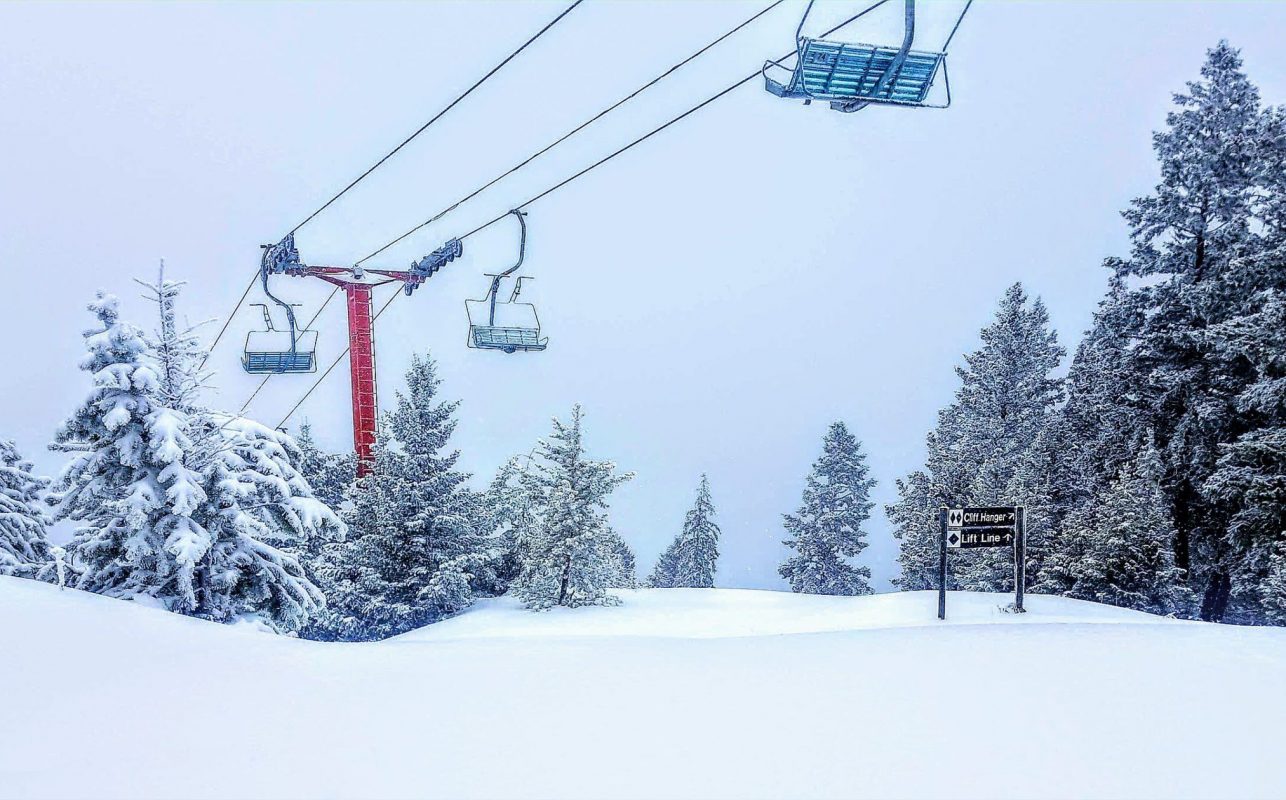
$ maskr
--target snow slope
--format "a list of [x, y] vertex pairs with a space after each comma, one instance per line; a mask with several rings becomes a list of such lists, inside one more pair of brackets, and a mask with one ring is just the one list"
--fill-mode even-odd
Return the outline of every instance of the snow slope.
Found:
[[0, 797], [872, 797], [1286, 797], [1282, 723], [1286, 718], [1286, 631], [1182, 623], [1060, 598], [1031, 597], [1027, 616], [1000, 613], [1001, 596], [952, 595], [947, 623], [937, 623], [932, 593], [830, 598], [731, 590], [627, 591], [624, 607], [529, 614], [507, 600], [491, 601], [456, 619], [379, 644], [337, 645], [303, 642], [196, 621], [136, 605], [16, 579], [0, 579]]

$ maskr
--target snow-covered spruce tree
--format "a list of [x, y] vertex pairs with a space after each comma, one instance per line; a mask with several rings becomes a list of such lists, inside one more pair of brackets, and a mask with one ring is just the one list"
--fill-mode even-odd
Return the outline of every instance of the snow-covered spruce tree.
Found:
[[[1246, 610], [1238, 621], [1267, 620], [1286, 625], [1286, 596], [1276, 597], [1282, 579], [1280, 557], [1286, 541], [1286, 291], [1270, 290], [1259, 295], [1260, 310], [1216, 326], [1209, 331], [1218, 358], [1231, 362], [1239, 361], [1252, 367], [1255, 377], [1234, 399], [1243, 432], [1231, 443], [1223, 444], [1214, 471], [1204, 484], [1203, 493], [1209, 502], [1221, 505], [1229, 515], [1224, 543], [1235, 555], [1237, 568], [1232, 575], [1232, 589], [1237, 606]], [[1286, 258], [1278, 262], [1286, 282]]]
[[717, 565], [720, 528], [714, 520], [715, 512], [707, 476], [702, 474], [694, 504], [686, 514], [681, 532], [661, 555], [648, 581], [648, 585], [655, 588], [712, 588]]
[[586, 459], [583, 442], [582, 409], [575, 405], [570, 425], [554, 418], [552, 435], [538, 443], [531, 467], [521, 478], [536, 511], [532, 527], [522, 535], [518, 550], [523, 555], [522, 571], [513, 589], [529, 608], [542, 609], [557, 606], [613, 605], [619, 600], [606, 591], [621, 580], [621, 563], [618, 540], [606, 521], [607, 496], [618, 486], [634, 477], [631, 473], [617, 474], [614, 463]]
[[[894, 481], [899, 499], [896, 503], [886, 505], [885, 512], [895, 536], [899, 541], [898, 563], [901, 569], [900, 575], [892, 582], [903, 591], [916, 591], [936, 589], [939, 581], [938, 568], [939, 550], [938, 533], [939, 496], [928, 473], [922, 470], [917, 470]], [[931, 433], [928, 438], [931, 452], [935, 437]]]
[[295, 440], [300, 452], [299, 471], [307, 481], [315, 497], [333, 510], [339, 511], [349, 489], [356, 478], [356, 459], [352, 453], [333, 453], [322, 450], [314, 439], [310, 422], [306, 421], [301, 425]]
[[166, 280], [163, 259], [154, 282], [134, 280], [145, 289], [144, 298], [157, 305], [158, 323], [150, 337], [145, 337], [152, 363], [157, 376], [156, 401], [159, 405], [186, 413], [201, 410], [199, 397], [208, 377], [201, 369], [207, 353], [196, 332], [200, 325], [180, 325], [177, 318], [177, 302], [185, 282]]
[[47, 517], [41, 501], [41, 495], [49, 481], [33, 474], [31, 464], [22, 458], [13, 442], [0, 439], [0, 575], [27, 577], [38, 577], [53, 563], [53, 557], [46, 535]]
[[88, 352], [80, 367], [91, 374], [94, 388], [57, 433], [52, 449], [74, 453], [55, 486], [58, 504], [55, 517], [81, 523], [70, 548], [80, 588], [124, 598], [149, 597], [174, 610], [193, 614], [198, 604], [193, 574], [209, 546], [208, 534], [191, 516], [207, 498], [199, 475], [186, 464], [192, 450], [186, 415], [157, 403], [158, 375], [148, 362], [147, 345], [138, 329], [120, 320], [117, 298], [100, 292], [90, 307], [99, 324], [84, 333]]
[[1259, 584], [1259, 591], [1265, 619], [1277, 625], [1286, 625], [1286, 539], [1278, 544], [1277, 548], [1269, 557], [1265, 576]]
[[317, 552], [320, 544], [342, 536], [342, 522], [316, 498], [304, 476], [293, 466], [303, 458], [291, 437], [248, 420], [213, 413], [202, 404], [200, 394], [209, 376], [201, 370], [207, 353], [196, 333], [198, 326], [179, 325], [177, 307], [184, 283], [166, 279], [163, 261], [155, 283], [139, 282], [146, 290], [144, 297], [157, 306], [157, 324], [147, 341], [149, 359], [158, 376], [154, 402], [183, 414], [192, 447], [186, 455], [187, 465], [200, 476], [206, 499], [190, 516], [206, 533], [208, 550], [195, 569], [197, 604], [188, 613], [221, 622], [250, 621], [280, 632], [297, 632], [324, 602], [320, 592], [307, 576], [302, 561]]
[[477, 594], [492, 592], [496, 584], [495, 567], [500, 555], [487, 533], [487, 515], [481, 497], [466, 486], [468, 475], [457, 468], [459, 452], [446, 450], [456, 424], [453, 417], [459, 402], [441, 402], [436, 398], [440, 383], [432, 358], [415, 356], [407, 373], [407, 391], [397, 394], [395, 410], [383, 418], [369, 474], [357, 480], [350, 493], [347, 540], [327, 547], [318, 570], [329, 604], [310, 636], [348, 640], [383, 639], [444, 618], [469, 606]]
[[[966, 366], [955, 369], [962, 383], [952, 404], [940, 411], [937, 428], [928, 435], [926, 467], [897, 482], [899, 500], [886, 508], [900, 546], [898, 561], [903, 573], [895, 583], [906, 590], [937, 586], [938, 510], [941, 506], [1028, 504], [1028, 550], [1031, 560], [1038, 565], [1050, 523], [1041, 513], [1053, 491], [1039, 483], [1053, 473], [1048, 462], [1051, 444], [1044, 439], [1056, 406], [1062, 400], [1062, 382], [1052, 375], [1064, 353], [1049, 325], [1048, 313], [1040, 300], [1029, 301], [1020, 283], [1007, 289], [993, 322], [981, 331], [982, 347], [965, 356]], [[949, 578], [955, 587], [979, 591], [1010, 591], [1013, 587], [1012, 553], [998, 547], [951, 560]], [[1029, 582], [1039, 576], [1029, 565]]]
[[1049, 555], [1043, 569], [1051, 582], [1065, 587], [1062, 592], [1068, 596], [1161, 614], [1187, 614], [1192, 596], [1181, 583], [1181, 575], [1174, 563], [1173, 544], [1174, 533], [1167, 500], [1161, 488], [1162, 465], [1159, 453], [1150, 442], [1135, 461], [1124, 466], [1118, 477], [1070, 514], [1060, 531], [1060, 546]]
[[1131, 352], [1141, 382], [1120, 389], [1140, 397], [1146, 415], [1139, 427], [1153, 429], [1165, 468], [1163, 483], [1176, 529], [1175, 560], [1200, 598], [1200, 615], [1207, 620], [1222, 620], [1235, 593], [1249, 598], [1254, 587], [1236, 593], [1233, 581], [1241, 574], [1243, 553], [1224, 536], [1237, 510], [1223, 503], [1210, 503], [1204, 489], [1222, 454], [1221, 445], [1235, 441], [1245, 430], [1246, 419], [1236, 410], [1236, 399], [1256, 376], [1243, 359], [1221, 359], [1205, 330], [1252, 312], [1257, 293], [1281, 284], [1280, 260], [1274, 265], [1256, 257], [1278, 230], [1273, 221], [1282, 179], [1274, 171], [1282, 161], [1273, 154], [1281, 148], [1280, 115], [1261, 112], [1258, 92], [1244, 74], [1238, 52], [1225, 42], [1210, 50], [1199, 81], [1190, 83], [1153, 142], [1162, 178], [1150, 195], [1137, 199], [1124, 215], [1131, 228], [1130, 258], [1109, 262], [1119, 277], [1133, 281], [1144, 320]]
[[[324, 506], [312, 499], [306, 483], [293, 469], [290, 438], [242, 420], [222, 424], [197, 402], [193, 386], [160, 375], [156, 353], [166, 346], [179, 359], [170, 375], [197, 376], [199, 351], [166, 339], [177, 334], [177, 327], [165, 324], [167, 306], [171, 313], [176, 291], [160, 304], [162, 323], [150, 345], [135, 327], [120, 320], [117, 299], [101, 293], [91, 308], [100, 323], [85, 334], [88, 353], [81, 366], [94, 377], [90, 395], [58, 432], [53, 448], [73, 453], [57, 484], [57, 517], [81, 523], [69, 549], [77, 587], [126, 599], [145, 599], [177, 612], [223, 622], [251, 620], [281, 632], [295, 631], [323, 601], [294, 557], [277, 546], [340, 524]], [[165, 406], [165, 398], [183, 404], [183, 410]]]
[[1126, 465], [1132, 462], [1141, 448], [1146, 421], [1141, 390], [1142, 377], [1132, 350], [1143, 323], [1142, 298], [1128, 290], [1122, 278], [1113, 276], [1107, 296], [1100, 302], [1091, 327], [1076, 349], [1067, 378], [1067, 402], [1059, 414], [1059, 446], [1063, 453], [1061, 484], [1068, 493], [1067, 506], [1077, 505], [1115, 479]]
[[214, 441], [218, 446], [200, 466], [208, 500], [192, 515], [207, 531], [211, 543], [199, 570], [199, 603], [193, 613], [219, 622], [254, 621], [281, 633], [299, 631], [324, 607], [326, 600], [301, 563], [306, 554], [317, 552], [321, 543], [339, 540], [345, 527], [336, 514], [313, 494], [305, 478], [294, 466], [302, 458], [297, 445], [289, 435], [241, 417], [223, 421]]
[[533, 501], [522, 481], [522, 476], [530, 467], [531, 456], [523, 455], [509, 458], [497, 472], [485, 493], [483, 502], [488, 520], [486, 527], [491, 533], [493, 546], [499, 553], [495, 568], [497, 595], [506, 592], [520, 574], [524, 556], [520, 549], [520, 544], [527, 541], [535, 519], [535, 511]]
[[649, 588], [675, 588], [676, 572], [675, 566], [676, 556], [679, 544], [679, 539], [677, 536], [659, 555], [651, 573], [647, 579], [646, 584]]
[[800, 506], [796, 514], [784, 514], [784, 526], [791, 536], [783, 542], [796, 553], [780, 566], [779, 572], [790, 584], [793, 592], [834, 595], [862, 595], [871, 593], [869, 568], [851, 564], [849, 559], [857, 557], [867, 546], [867, 533], [862, 528], [875, 504], [868, 499], [876, 481], [869, 477], [869, 469], [859, 441], [850, 433], [844, 423], [837, 421], [830, 426], [824, 437], [822, 454], [813, 464], [807, 479]]
[[620, 534], [614, 529], [609, 526], [606, 535], [606, 548], [610, 555], [607, 585], [610, 588], [633, 589], [638, 588], [637, 569], [637, 559], [633, 550]]

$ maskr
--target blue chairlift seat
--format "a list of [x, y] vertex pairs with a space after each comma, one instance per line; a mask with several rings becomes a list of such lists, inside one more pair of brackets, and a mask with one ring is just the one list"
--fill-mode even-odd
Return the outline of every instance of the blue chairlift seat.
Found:
[[[945, 55], [939, 52], [909, 51], [896, 73], [880, 88], [881, 81], [900, 53], [899, 48], [864, 44], [835, 43], [817, 39], [801, 38], [796, 66], [787, 82], [778, 81], [769, 74], [769, 68], [789, 69], [774, 60], [764, 64], [765, 89], [778, 97], [829, 100], [834, 109], [852, 102], [943, 108], [928, 103], [928, 96], [940, 67], [945, 71]], [[951, 102], [948, 89], [946, 105]]]
[[317, 369], [315, 355], [317, 339], [317, 331], [307, 330], [298, 332], [292, 347], [290, 331], [251, 331], [247, 337], [242, 363], [243, 369], [249, 374], [311, 373]]
[[466, 308], [470, 322], [468, 346], [475, 349], [498, 350], [508, 353], [523, 352], [538, 352], [547, 349], [548, 337], [541, 337], [540, 323], [533, 304], [508, 301], [493, 302], [494, 297], [490, 296], [481, 300], [466, 300]]

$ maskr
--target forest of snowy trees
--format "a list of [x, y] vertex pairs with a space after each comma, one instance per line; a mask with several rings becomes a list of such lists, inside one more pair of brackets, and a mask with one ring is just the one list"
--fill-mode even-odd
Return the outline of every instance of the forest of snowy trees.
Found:
[[[884, 509], [899, 545], [897, 587], [907, 590], [937, 588], [938, 507], [1018, 503], [1028, 508], [1028, 589], [1214, 622], [1286, 624], [1286, 110], [1263, 106], [1233, 47], [1220, 43], [1153, 139], [1161, 182], [1123, 212], [1133, 244], [1128, 256], [1108, 259], [1109, 288], [1063, 375], [1066, 353], [1041, 301], [1017, 283], [1002, 294], [994, 318], [957, 371], [960, 386], [928, 435], [924, 466], [896, 481], [898, 499]], [[56, 479], [41, 478], [11, 443], [0, 439], [0, 572], [152, 604], [183, 614], [325, 640], [360, 641], [386, 638], [457, 614], [481, 597], [511, 594], [531, 609], [617, 604], [612, 590], [636, 586], [635, 554], [608, 519], [610, 495], [635, 475], [588, 456], [586, 413], [578, 406], [479, 488], [451, 445], [458, 403], [440, 397], [437, 364], [427, 355], [414, 358], [390, 410], [382, 416], [372, 462], [360, 479], [354, 456], [324, 452], [305, 423], [296, 437], [205, 405], [204, 350], [196, 330], [178, 323], [182, 287], [163, 272], [144, 288], [157, 313], [150, 333], [122, 319], [117, 298], [102, 292], [92, 301], [81, 362], [90, 390], [50, 439], [68, 459]], [[874, 483], [858, 436], [837, 420], [826, 431], [795, 511], [782, 515], [786, 557], [778, 572], [793, 591], [835, 595], [870, 594], [871, 569], [857, 562], [867, 545]], [[655, 589], [715, 587], [722, 537], [710, 480], [701, 474], [690, 510], [644, 582]], [[953, 588], [998, 592], [1013, 590], [1010, 552], [987, 549], [951, 561]], [[51, 545], [48, 530], [59, 522], [74, 528], [66, 547]]]
[[[898, 481], [899, 500], [887, 509], [901, 545], [902, 589], [936, 586], [929, 550], [937, 546], [937, 506], [1018, 501], [1029, 508], [1029, 584], [1035, 590], [1213, 621], [1286, 623], [1283, 570], [1286, 566], [1286, 131], [1286, 110], [1263, 107], [1235, 49], [1223, 42], [1209, 52], [1199, 80], [1174, 97], [1175, 107], [1153, 141], [1162, 177], [1152, 194], [1136, 199], [1124, 213], [1133, 245], [1128, 257], [1107, 259], [1111, 283], [1064, 379], [1054, 377], [1062, 352], [1042, 304], [1016, 285], [1006, 293], [979, 349], [967, 356], [954, 402], [940, 412], [937, 427], [928, 435], [925, 467]], [[1002, 554], [957, 560], [950, 579], [966, 589], [1009, 590], [1013, 579]]]

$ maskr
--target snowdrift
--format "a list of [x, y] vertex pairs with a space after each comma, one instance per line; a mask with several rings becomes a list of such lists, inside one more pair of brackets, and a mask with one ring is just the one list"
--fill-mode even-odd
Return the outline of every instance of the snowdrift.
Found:
[[623, 593], [623, 607], [531, 614], [507, 599], [490, 601], [455, 619], [378, 644], [319, 644], [192, 620], [149, 608], [18, 579], [0, 577], [0, 797], [596, 797], [1284, 797], [1286, 793], [1282, 722], [1286, 715], [1286, 631], [1184, 623], [1062, 598], [1029, 597], [1029, 615], [1000, 612], [1003, 596], [952, 594], [946, 623], [937, 621], [931, 592], [836, 599], [742, 590], [654, 590]]

